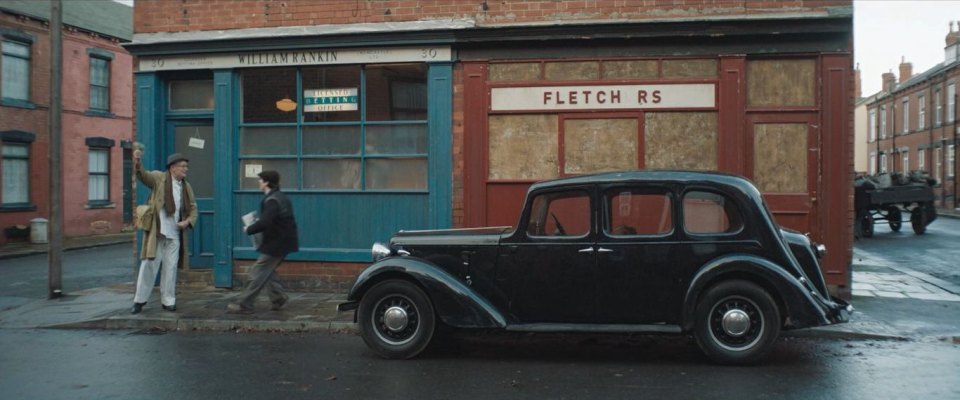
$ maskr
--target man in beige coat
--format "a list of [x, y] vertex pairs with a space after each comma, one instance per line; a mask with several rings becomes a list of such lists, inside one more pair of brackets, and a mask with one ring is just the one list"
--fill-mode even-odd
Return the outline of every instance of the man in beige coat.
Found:
[[178, 264], [186, 265], [186, 250], [184, 230], [194, 227], [197, 219], [197, 206], [192, 188], [186, 179], [189, 161], [183, 155], [176, 153], [169, 156], [167, 160], [167, 171], [145, 171], [141, 163], [141, 152], [137, 150], [133, 154], [137, 178], [151, 189], [148, 205], [152, 206], [154, 218], [144, 228], [143, 240], [141, 248], [141, 263], [132, 313], [139, 314], [151, 296], [158, 268], [162, 267], [161, 271], [160, 288], [162, 309], [172, 312], [176, 310], [175, 288]]

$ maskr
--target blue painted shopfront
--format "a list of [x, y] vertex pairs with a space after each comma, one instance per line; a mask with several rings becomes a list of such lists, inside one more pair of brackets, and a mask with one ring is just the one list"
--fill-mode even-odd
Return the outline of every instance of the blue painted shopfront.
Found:
[[[242, 130], [257, 128], [258, 124], [243, 121], [241, 69], [228, 68], [202, 71], [212, 82], [212, 110], [170, 112], [169, 81], [178, 79], [176, 73], [153, 71], [137, 73], [137, 140], [147, 146], [143, 164], [149, 169], [163, 169], [166, 156], [175, 151], [194, 151], [213, 160], [191, 160], [190, 180], [195, 189], [203, 174], [209, 174], [208, 196], [198, 199], [202, 219], [190, 238], [191, 268], [212, 269], [216, 287], [231, 287], [233, 280], [233, 260], [238, 259], [254, 259], [257, 254], [242, 231], [241, 215], [258, 208], [262, 193], [246, 184], [243, 167], [253, 159], [271, 161], [271, 155], [245, 154], [241, 151]], [[426, 127], [426, 154], [394, 155], [426, 158], [426, 183], [417, 189], [354, 188], [330, 190], [322, 189], [304, 189], [303, 176], [312, 173], [311, 166], [325, 158], [306, 154], [303, 150], [303, 132], [310, 127], [299, 118], [293, 123], [272, 124], [296, 133], [296, 148], [283, 158], [296, 172], [283, 177], [281, 185], [293, 202], [300, 230], [300, 251], [289, 255], [289, 260], [328, 262], [371, 262], [369, 247], [375, 241], [386, 241], [396, 230], [447, 228], [451, 226], [451, 166], [452, 62], [426, 63], [426, 119], [390, 121], [391, 126], [416, 125]], [[360, 95], [358, 105], [361, 117], [359, 122], [320, 124], [324, 126], [352, 125], [359, 130], [360, 141], [386, 123], [363, 119], [368, 96]], [[203, 145], [185, 148], [178, 135], [187, 135]], [[303, 104], [304, 89], [298, 74], [296, 104]], [[138, 204], [146, 201], [148, 189], [138, 184]], [[361, 148], [358, 160], [378, 157]], [[360, 93], [364, 93], [361, 80]]]

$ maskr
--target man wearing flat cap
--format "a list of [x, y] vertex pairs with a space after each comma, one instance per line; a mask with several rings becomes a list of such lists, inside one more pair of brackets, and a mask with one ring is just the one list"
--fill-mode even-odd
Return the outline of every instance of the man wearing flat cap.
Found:
[[144, 231], [140, 257], [142, 261], [140, 267], [133, 307], [130, 313], [139, 314], [151, 295], [159, 267], [161, 276], [160, 284], [161, 304], [164, 311], [176, 311], [176, 290], [177, 271], [179, 264], [185, 263], [186, 250], [184, 232], [195, 225], [198, 213], [194, 193], [186, 178], [189, 160], [180, 153], [171, 154], [167, 159], [166, 171], [147, 171], [142, 167], [140, 150], [135, 150], [133, 155], [137, 178], [151, 190], [148, 204], [154, 211], [154, 217], [143, 227]]

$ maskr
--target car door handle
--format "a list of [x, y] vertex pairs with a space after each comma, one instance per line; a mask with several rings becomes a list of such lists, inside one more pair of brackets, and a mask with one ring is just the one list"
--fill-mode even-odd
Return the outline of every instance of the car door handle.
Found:
[[603, 248], [601, 247], [597, 249], [597, 252], [602, 253], [606, 253], [613, 252], [613, 250], [611, 249]]
[[593, 247], [590, 247], [586, 248], [578, 250], [579, 253], [590, 253], [594, 252], [594, 248]]

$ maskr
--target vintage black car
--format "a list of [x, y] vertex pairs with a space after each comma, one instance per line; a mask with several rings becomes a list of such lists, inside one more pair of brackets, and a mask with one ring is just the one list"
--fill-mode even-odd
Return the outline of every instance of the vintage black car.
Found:
[[631, 171], [564, 178], [532, 184], [517, 227], [506, 227], [397, 232], [388, 245], [374, 244], [373, 252], [376, 262], [360, 273], [340, 310], [358, 309], [355, 317], [367, 346], [385, 358], [411, 358], [424, 351], [442, 324], [450, 327], [533, 332], [626, 332], [692, 334], [703, 352], [718, 363], [743, 364], [758, 361], [771, 347], [781, 331], [846, 322], [852, 306], [830, 296], [817, 261], [826, 249], [799, 233], [778, 227], [754, 184], [739, 176], [717, 173], [678, 171]]

